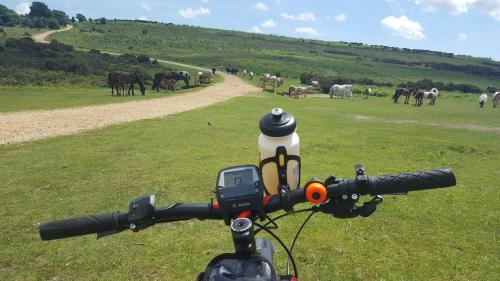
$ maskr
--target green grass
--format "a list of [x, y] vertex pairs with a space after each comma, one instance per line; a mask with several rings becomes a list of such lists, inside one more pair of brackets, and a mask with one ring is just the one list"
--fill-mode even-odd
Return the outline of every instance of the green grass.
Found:
[[[140, 91], [136, 85], [135, 96], [127, 96], [123, 97], [111, 96], [111, 92], [110, 88], [88, 88], [66, 87], [22, 87], [0, 86], [0, 112], [6, 112], [32, 110], [50, 109], [96, 105], [157, 98], [176, 95], [200, 90], [208, 86], [193, 86], [188, 89], [180, 89], [174, 92], [162, 90], [158, 93], [151, 90], [148, 85], [145, 96], [141, 96]], [[224, 79], [219, 75], [215, 75], [211, 85], [222, 81]], [[179, 80], [178, 87], [184, 86], [183, 82]]]
[[[281, 72], [284, 76], [297, 78], [300, 73], [305, 72], [320, 73], [324, 75], [335, 75], [353, 79], [370, 78], [376, 81], [386, 81], [394, 84], [428, 78], [434, 81], [472, 84], [484, 88], [491, 86], [500, 87], [500, 80], [494, 76], [484, 76], [452, 71], [437, 70], [424, 65], [431, 63], [445, 63], [457, 65], [473, 65], [492, 68], [496, 70], [500, 69], [500, 63], [485, 59], [461, 56], [450, 57], [436, 53], [406, 53], [397, 48], [374, 46], [358, 46], [346, 43], [298, 39], [279, 36], [263, 35], [231, 31], [179, 25], [144, 23], [121, 21], [109, 21], [105, 26], [91, 23], [79, 24], [71, 31], [54, 34], [52, 38], [78, 47], [95, 48], [122, 53], [147, 54], [153, 57], [176, 60], [209, 67], [223, 65], [249, 69], [259, 73], [268, 73]], [[387, 59], [405, 62], [415, 62], [419, 65], [387, 63]]]
[[[123, 233], [97, 241], [91, 236], [48, 242], [40, 241], [37, 228], [39, 223], [56, 219], [115, 210], [126, 210], [129, 200], [144, 194], [158, 194], [159, 205], [177, 202], [208, 202], [219, 169], [241, 163], [257, 163], [258, 120], [273, 107], [280, 106], [296, 116], [301, 140], [302, 174], [303, 182], [314, 176], [322, 178], [333, 173], [341, 177], [353, 177], [354, 163], [364, 163], [370, 175], [446, 166], [453, 168], [457, 177], [457, 187], [446, 189], [412, 193], [406, 197], [388, 196], [372, 218], [343, 220], [320, 214], [314, 217], [305, 229], [296, 249], [296, 257], [303, 280], [500, 280], [499, 260], [500, 198], [498, 188], [500, 153], [499, 134], [412, 124], [396, 124], [376, 121], [401, 118], [430, 121], [437, 123], [499, 124], [500, 112], [489, 107], [479, 111], [476, 101], [449, 97], [438, 101], [436, 106], [417, 109], [409, 106], [391, 104], [389, 98], [371, 98], [367, 101], [356, 98], [355, 102], [324, 99], [294, 100], [266, 93], [254, 96], [236, 98], [220, 104], [159, 119], [140, 121], [88, 132], [79, 135], [53, 138], [27, 143], [0, 147], [0, 196], [2, 200], [0, 238], [3, 243], [0, 259], [0, 280], [193, 280], [211, 258], [219, 253], [231, 251], [230, 231], [221, 222], [205, 221], [191, 221], [159, 225], [138, 233]], [[278, 233], [289, 242], [305, 215], [300, 214], [282, 222]], [[283, 251], [278, 249], [277, 266], [282, 273], [285, 265]], [[353, 113], [375, 118], [367, 121], [356, 120]]]

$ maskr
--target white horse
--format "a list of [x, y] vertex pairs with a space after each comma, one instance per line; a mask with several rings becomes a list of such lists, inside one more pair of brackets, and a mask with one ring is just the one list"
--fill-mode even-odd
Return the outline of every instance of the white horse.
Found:
[[497, 105], [500, 101], [500, 90], [499, 92], [495, 92], [495, 94], [493, 96], [493, 108], [496, 108]]
[[315, 87], [319, 87], [319, 81], [314, 80], [312, 81], [311, 82], [312, 86]]
[[247, 71], [245, 68], [243, 71], [243, 77], [246, 77], [247, 73]]
[[436, 101], [437, 97], [439, 93], [439, 92], [436, 88], [432, 88], [430, 92], [428, 92], [424, 91], [424, 94], [423, 99], [431, 99], [431, 102], [430, 100], [429, 105], [434, 105]]
[[333, 98], [333, 96], [337, 96], [338, 97], [351, 99], [352, 97], [352, 85], [350, 84], [346, 84], [342, 85], [334, 84], [330, 89], [330, 93], [329, 91], [330, 97], [331, 98]]
[[194, 79], [195, 84], [201, 81], [200, 80], [200, 79], [203, 74], [201, 71], [199, 72], [195, 75], [195, 81]]
[[251, 71], [249, 72], [250, 80], [253, 80], [254, 73], [252, 72], [254, 71]]
[[479, 100], [480, 108], [483, 108], [484, 104], [487, 102], [488, 98], [487, 94], [484, 93], [480, 95]]

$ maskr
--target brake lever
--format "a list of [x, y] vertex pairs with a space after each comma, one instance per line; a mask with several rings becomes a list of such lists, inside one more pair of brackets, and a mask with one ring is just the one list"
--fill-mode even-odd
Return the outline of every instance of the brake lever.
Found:
[[362, 204], [364, 205], [360, 207], [356, 210], [358, 210], [358, 214], [363, 217], [367, 217], [374, 213], [376, 211], [377, 205], [382, 203], [383, 202], [383, 198], [381, 196], [378, 195], [374, 197], [372, 198], [373, 199]]

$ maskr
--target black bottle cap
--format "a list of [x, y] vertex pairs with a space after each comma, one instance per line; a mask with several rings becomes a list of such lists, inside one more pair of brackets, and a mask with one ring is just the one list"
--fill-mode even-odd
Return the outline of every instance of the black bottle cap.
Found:
[[274, 108], [271, 112], [263, 116], [260, 121], [260, 130], [264, 135], [272, 137], [281, 137], [286, 136], [291, 134], [295, 131], [296, 127], [296, 122], [294, 116], [284, 111], [280, 108]]

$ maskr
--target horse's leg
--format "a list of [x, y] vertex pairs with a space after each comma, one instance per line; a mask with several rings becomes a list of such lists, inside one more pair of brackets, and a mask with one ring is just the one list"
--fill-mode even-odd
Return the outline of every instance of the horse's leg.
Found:
[[129, 87], [128, 94], [130, 97], [130, 92], [132, 89], [132, 96], [135, 96], [134, 91], [134, 83], [131, 83]]

